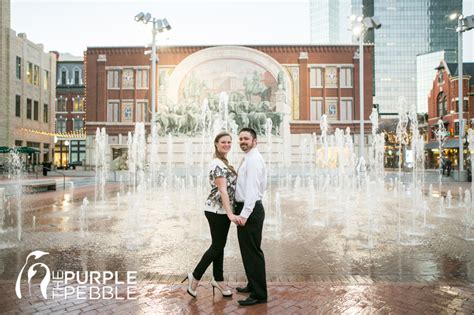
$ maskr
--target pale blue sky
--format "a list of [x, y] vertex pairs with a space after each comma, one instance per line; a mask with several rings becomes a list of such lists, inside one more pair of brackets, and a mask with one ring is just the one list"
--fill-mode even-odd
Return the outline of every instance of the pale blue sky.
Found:
[[[103, 0], [99, 1], [87, 0], [11, 0], [11, 26], [18, 33], [23, 32], [27, 33], [28, 38], [37, 43], [43, 43], [46, 50], [54, 50], [80, 55], [89, 46], [142, 46], [151, 41], [151, 26], [136, 22], [132, 19], [139, 11], [147, 11], [159, 18], [167, 18], [173, 29], [158, 36], [158, 45], [230, 44], [307, 44], [310, 40], [309, 13], [309, 0], [202, 0]], [[464, 33], [464, 61], [474, 61], [474, 30]], [[474, 14], [474, 0], [464, 0], [464, 15]]]
[[103, 1], [72, 1], [12, 0], [11, 8], [12, 14], [12, 28], [18, 32], [26, 32], [28, 37], [35, 42], [43, 43], [47, 50], [67, 51], [77, 55], [90, 46], [142, 46], [151, 41], [151, 26], [135, 22], [133, 18], [139, 11], [146, 11], [159, 18], [166, 17], [173, 29], [169, 32], [159, 34], [157, 40], [159, 45], [228, 44], [304, 44], [309, 42], [309, 1], [304, 0], [282, 1], [230, 1], [226, 0], [188, 1], [179, 0], [169, 1], [158, 0], [152, 1], [109, 0]]

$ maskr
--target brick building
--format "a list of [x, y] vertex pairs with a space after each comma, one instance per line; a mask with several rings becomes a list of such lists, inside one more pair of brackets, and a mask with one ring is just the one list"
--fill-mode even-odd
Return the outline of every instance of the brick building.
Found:
[[82, 165], [82, 161], [85, 160], [86, 148], [85, 125], [85, 118], [84, 95], [85, 91], [84, 78], [84, 68], [83, 57], [78, 57], [67, 54], [60, 54], [57, 62], [56, 101], [56, 133], [54, 155], [54, 164], [58, 167], [62, 167]]
[[[225, 91], [233, 97], [244, 97], [250, 102], [268, 101], [272, 110], [285, 114], [285, 120], [289, 127], [283, 136], [290, 137], [292, 143], [298, 142], [299, 135], [309, 135], [319, 131], [320, 116], [326, 113], [333, 133], [336, 128], [350, 127], [354, 134], [359, 134], [359, 63], [356, 45], [307, 45], [303, 46], [287, 45], [250, 46], [187, 46], [167, 47], [158, 49], [159, 63], [157, 67], [157, 112], [174, 108], [179, 104], [193, 104], [198, 107], [205, 100]], [[90, 47], [85, 54], [86, 101], [88, 146], [92, 147], [93, 136], [97, 127], [106, 127], [112, 149], [112, 158], [116, 157], [126, 146], [127, 133], [133, 130], [136, 121], [150, 121], [151, 87], [150, 55], [145, 55], [144, 47]], [[373, 45], [366, 45], [364, 55], [365, 78], [364, 97], [365, 103], [364, 112], [366, 135], [371, 128], [369, 118], [372, 109], [373, 79]], [[356, 147], [359, 137], [354, 137]]]
[[[446, 155], [457, 168], [459, 140], [458, 88], [459, 79], [458, 76], [458, 67], [457, 63], [447, 63], [443, 60], [437, 68], [437, 76], [433, 81], [432, 87], [428, 99], [428, 106], [429, 142], [425, 147], [428, 151], [429, 156], [432, 166], [436, 166], [438, 162], [439, 152], [439, 144], [436, 139], [435, 132], [438, 128], [438, 121], [442, 120], [448, 135], [443, 147]], [[466, 129], [474, 125], [474, 107], [470, 106], [474, 103], [474, 63], [463, 63], [463, 109], [464, 125]]]

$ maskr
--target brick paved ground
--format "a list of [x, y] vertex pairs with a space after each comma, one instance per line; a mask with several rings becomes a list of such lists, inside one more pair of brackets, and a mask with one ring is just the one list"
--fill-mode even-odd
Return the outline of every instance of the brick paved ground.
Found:
[[[78, 313], [101, 314], [245, 314], [384, 314], [474, 314], [474, 292], [472, 284], [454, 283], [402, 283], [384, 282], [368, 284], [347, 284], [328, 282], [303, 282], [269, 283], [269, 303], [248, 307], [240, 307], [236, 301], [246, 296], [235, 293], [233, 298], [224, 298], [218, 294], [214, 297], [210, 286], [206, 281], [198, 289], [198, 297], [194, 299], [186, 293], [186, 286], [174, 281], [163, 283], [140, 282], [136, 299], [122, 300], [87, 300], [67, 299], [43, 300], [39, 293], [34, 290], [32, 296], [28, 296], [28, 290], [23, 290], [26, 297], [20, 300], [14, 294], [14, 281], [0, 281], [0, 309], [2, 313], [11, 314], [19, 313], [72, 314]], [[229, 283], [232, 288], [243, 283]], [[119, 296], [124, 297], [123, 289]]]
[[[207, 279], [198, 289], [198, 299], [193, 299], [186, 292], [186, 285], [180, 284], [179, 277], [175, 275], [143, 274], [138, 286], [138, 293], [132, 296], [137, 299], [117, 300], [42, 299], [36, 283], [32, 288], [32, 297], [28, 292], [25, 276], [22, 287], [23, 299], [18, 299], [15, 294], [15, 274], [8, 272], [13, 264], [15, 273], [24, 262], [25, 254], [31, 250], [22, 248], [16, 248], [10, 251], [21, 253], [16, 256], [3, 255], [7, 250], [3, 249], [0, 256], [4, 258], [4, 264], [0, 263], [0, 313], [13, 314], [21, 313], [68, 314], [82, 313], [101, 314], [181, 314], [237, 314], [241, 313], [258, 314], [337, 314], [341, 313], [354, 314], [470, 314], [474, 313], [474, 285], [466, 280], [472, 278], [471, 264], [464, 265], [454, 259], [443, 258], [438, 274], [427, 273], [414, 276], [392, 267], [394, 262], [400, 263], [392, 259], [389, 272], [372, 273], [370, 276], [354, 274], [359, 271], [354, 269], [352, 275], [337, 271], [312, 275], [281, 275], [269, 274], [269, 302], [265, 304], [244, 308], [238, 306], [237, 300], [246, 296], [238, 293], [231, 299], [222, 298], [218, 293], [214, 298]], [[61, 204], [64, 197], [62, 192], [53, 192], [36, 195], [28, 209], [32, 213], [46, 204]], [[92, 198], [93, 188], [80, 187], [75, 190], [74, 199], [79, 202], [85, 196]], [[227, 272], [232, 288], [243, 284], [243, 274]], [[457, 193], [458, 182], [442, 187], [452, 189], [453, 194]], [[109, 193], [114, 194], [118, 185], [109, 185]], [[463, 188], [469, 188], [471, 183], [462, 183]], [[70, 260], [75, 255], [66, 255], [65, 260]], [[100, 268], [87, 270], [105, 270], [105, 265]], [[50, 226], [51, 221], [47, 221], [42, 226]], [[124, 297], [123, 289], [119, 292], [119, 297]], [[407, 261], [414, 258], [409, 255], [405, 257]], [[466, 246], [465, 253], [472, 251]], [[10, 262], [10, 258], [15, 260], [14, 264]], [[98, 258], [95, 254], [94, 261]], [[92, 257], [88, 263], [92, 263]]]

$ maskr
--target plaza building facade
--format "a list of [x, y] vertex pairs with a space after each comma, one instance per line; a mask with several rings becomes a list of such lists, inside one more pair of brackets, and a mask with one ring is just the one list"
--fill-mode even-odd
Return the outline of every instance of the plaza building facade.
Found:
[[60, 168], [82, 166], [86, 153], [85, 120], [85, 106], [84, 101], [85, 95], [84, 72], [84, 67], [83, 56], [79, 57], [73, 56], [69, 54], [60, 54], [57, 63], [56, 100], [55, 107], [56, 107], [55, 128], [56, 134], [54, 152], [54, 165]]
[[[273, 120], [273, 129], [279, 136], [274, 139], [288, 144], [289, 159], [294, 160], [299, 156], [298, 148], [303, 138], [308, 138], [314, 133], [320, 134], [320, 119], [323, 114], [327, 115], [331, 134], [337, 128], [344, 129], [348, 126], [356, 136], [359, 132], [359, 61], [357, 51], [358, 47], [354, 45], [274, 45], [270, 46], [182, 46], [159, 48], [159, 62], [157, 69], [157, 119], [161, 127], [176, 128], [170, 133], [193, 136], [203, 109], [219, 112], [223, 93], [227, 95], [229, 116], [241, 125], [249, 125], [260, 129], [267, 118], [274, 118], [277, 112], [281, 120]], [[109, 160], [113, 160], [123, 155], [127, 150], [128, 132], [133, 131], [136, 122], [144, 122], [148, 128], [151, 115], [150, 55], [145, 55], [144, 47], [91, 47], [85, 52], [86, 105], [87, 161], [93, 163], [94, 138], [97, 128], [105, 127], [109, 135], [110, 155]], [[364, 88], [364, 117], [366, 134], [370, 133], [371, 127], [369, 117], [372, 110], [372, 45], [365, 45], [364, 70], [366, 74]], [[358, 147], [358, 137], [354, 136], [354, 143]], [[263, 127], [259, 132], [264, 135]]]
[[[428, 151], [428, 160], [431, 167], [437, 167], [439, 160], [439, 143], [436, 137], [436, 132], [439, 128], [438, 120], [441, 120], [447, 132], [447, 136], [443, 144], [443, 152], [452, 163], [453, 167], [457, 168], [458, 164], [459, 133], [458, 88], [459, 80], [457, 63], [448, 63], [442, 60], [437, 68], [437, 73], [432, 83], [432, 87], [428, 99], [428, 107], [429, 141], [424, 148]], [[474, 126], [474, 63], [463, 63], [463, 123], [466, 131]], [[467, 143], [465, 143], [465, 156], [467, 153]]]
[[17, 35], [14, 30], [10, 29], [10, 1], [1, 1], [1, 25], [0, 40], [1, 44], [0, 75], [0, 127], [0, 146], [13, 147], [28, 146], [38, 153], [28, 155], [28, 164], [35, 164], [45, 161], [49, 161], [52, 157], [54, 126], [54, 106], [55, 94], [56, 54], [44, 52], [43, 45], [31, 42], [23, 32]]

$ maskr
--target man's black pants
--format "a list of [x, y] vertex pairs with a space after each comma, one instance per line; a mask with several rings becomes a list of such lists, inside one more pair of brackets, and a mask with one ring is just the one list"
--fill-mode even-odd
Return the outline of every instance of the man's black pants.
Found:
[[[237, 226], [239, 244], [242, 258], [250, 290], [250, 297], [261, 300], [267, 300], [267, 294], [266, 275], [264, 254], [261, 248], [262, 234], [263, 226], [265, 215], [264, 209], [261, 201], [258, 201], [255, 206], [252, 213], [247, 220], [245, 226]], [[236, 214], [240, 214], [242, 210], [244, 203], [237, 202], [235, 206]]]

